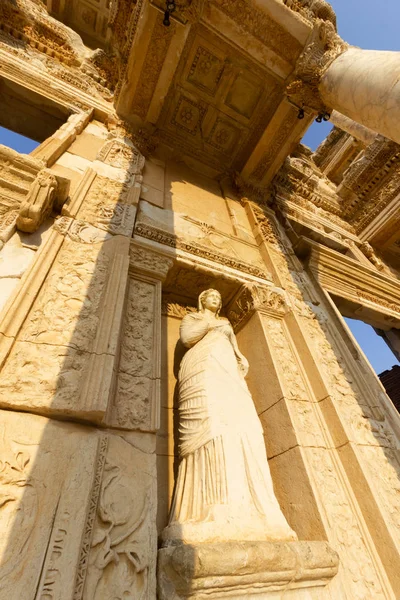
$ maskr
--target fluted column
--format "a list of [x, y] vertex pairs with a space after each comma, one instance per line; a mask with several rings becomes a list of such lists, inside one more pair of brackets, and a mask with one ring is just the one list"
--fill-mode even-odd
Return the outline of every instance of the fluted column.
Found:
[[351, 47], [335, 59], [328, 67], [320, 79], [319, 88], [319, 94], [324, 105], [333, 109], [396, 142], [400, 144], [400, 52], [365, 50]]

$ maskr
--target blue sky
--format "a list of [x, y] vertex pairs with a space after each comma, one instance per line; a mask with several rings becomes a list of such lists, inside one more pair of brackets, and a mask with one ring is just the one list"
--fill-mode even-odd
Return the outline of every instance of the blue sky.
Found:
[[39, 142], [30, 139], [1, 127], [0, 128], [0, 144], [10, 147], [17, 151], [21, 153], [28, 154], [35, 148], [39, 145]]
[[[338, 31], [344, 40], [356, 46], [367, 49], [388, 50], [400, 51], [400, 36], [399, 32], [400, 14], [400, 0], [355, 0], [330, 0], [337, 15], [338, 23]], [[373, 330], [370, 326], [358, 321], [346, 319], [353, 333], [376, 372], [379, 373], [398, 363], [386, 344]], [[8, 131], [0, 127], [0, 143], [9, 146], [22, 153], [30, 153], [39, 143]], [[313, 149], [325, 138], [332, 126], [328, 123], [314, 123], [309, 129], [302, 141]]]

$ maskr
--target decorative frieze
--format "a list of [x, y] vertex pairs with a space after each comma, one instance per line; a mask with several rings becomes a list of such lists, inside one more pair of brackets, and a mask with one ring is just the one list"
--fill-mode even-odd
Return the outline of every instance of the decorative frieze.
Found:
[[175, 235], [166, 232], [153, 226], [142, 223], [138, 223], [135, 228], [135, 233], [140, 236], [170, 247], [185, 251], [205, 259], [211, 260], [234, 269], [262, 278], [266, 278], [266, 270], [264, 270], [232, 257], [216, 252], [211, 249], [196, 243], [182, 240]]

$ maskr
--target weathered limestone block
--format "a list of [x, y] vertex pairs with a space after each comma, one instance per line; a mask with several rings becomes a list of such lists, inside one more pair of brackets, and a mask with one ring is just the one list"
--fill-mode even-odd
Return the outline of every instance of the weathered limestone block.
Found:
[[62, 423], [12, 411], [1, 413], [1, 448], [0, 495], [2, 501], [0, 511], [1, 548], [0, 587], [3, 595], [11, 600], [32, 600], [54, 598], [61, 600], [101, 600], [130, 593], [135, 597], [153, 600], [155, 596], [156, 533], [155, 528], [155, 467], [154, 440], [150, 434], [131, 434], [125, 438], [117, 435], [73, 424]]
[[118, 345], [127, 278], [129, 241], [125, 237], [113, 236], [84, 223], [76, 221], [67, 224], [70, 228], [61, 248], [13, 346], [0, 376], [0, 404], [5, 407], [22, 408], [46, 414], [57, 413], [87, 419], [101, 420], [107, 411], [108, 399]]
[[324, 594], [324, 588], [338, 571], [338, 555], [324, 542], [259, 542], [232, 542], [194, 546], [179, 545], [160, 549], [158, 554], [159, 558], [158, 575], [158, 591], [160, 600], [180, 600], [186, 598], [201, 600], [207, 598], [226, 598], [237, 600], [248, 598], [271, 600], [291, 599], [296, 600], [319, 600], [330, 597]]
[[130, 278], [125, 319], [122, 335], [121, 349], [116, 396], [112, 412], [111, 423], [129, 429], [141, 428], [152, 429], [152, 422], [155, 417], [154, 412], [159, 404], [159, 366], [157, 360], [159, 354], [157, 350], [161, 343], [159, 326], [160, 316], [160, 291], [156, 281], [146, 281]]
[[128, 139], [109, 139], [105, 141], [99, 138], [103, 145], [95, 156], [96, 160], [87, 164], [79, 185], [69, 200], [63, 208], [62, 214], [82, 220], [91, 224], [100, 229], [116, 235], [132, 236], [136, 213], [136, 205], [139, 199], [141, 178], [140, 174], [145, 160]]
[[31, 152], [34, 157], [43, 161], [48, 166], [53, 165], [58, 158], [65, 152], [88, 123], [93, 114], [93, 110], [85, 112], [71, 115], [68, 119], [66, 123], [61, 126], [56, 132]]

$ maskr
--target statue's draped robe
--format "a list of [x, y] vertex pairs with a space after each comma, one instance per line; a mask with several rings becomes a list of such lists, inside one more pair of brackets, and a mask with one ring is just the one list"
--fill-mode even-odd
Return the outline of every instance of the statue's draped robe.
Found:
[[[275, 497], [266, 454], [261, 424], [245, 381], [240, 372], [230, 337], [233, 333], [231, 326], [227, 320], [221, 320], [222, 327], [209, 330], [209, 323], [202, 313], [192, 313], [183, 318], [180, 331], [181, 340], [185, 346], [191, 348], [182, 359], [179, 375], [179, 400], [180, 464], [170, 519], [170, 526], [181, 526], [182, 536], [198, 538], [196, 524], [202, 524], [201, 531], [205, 541], [209, 538], [240, 539], [295, 539], [295, 534], [289, 527]], [[206, 522], [211, 526], [207, 531]]]

